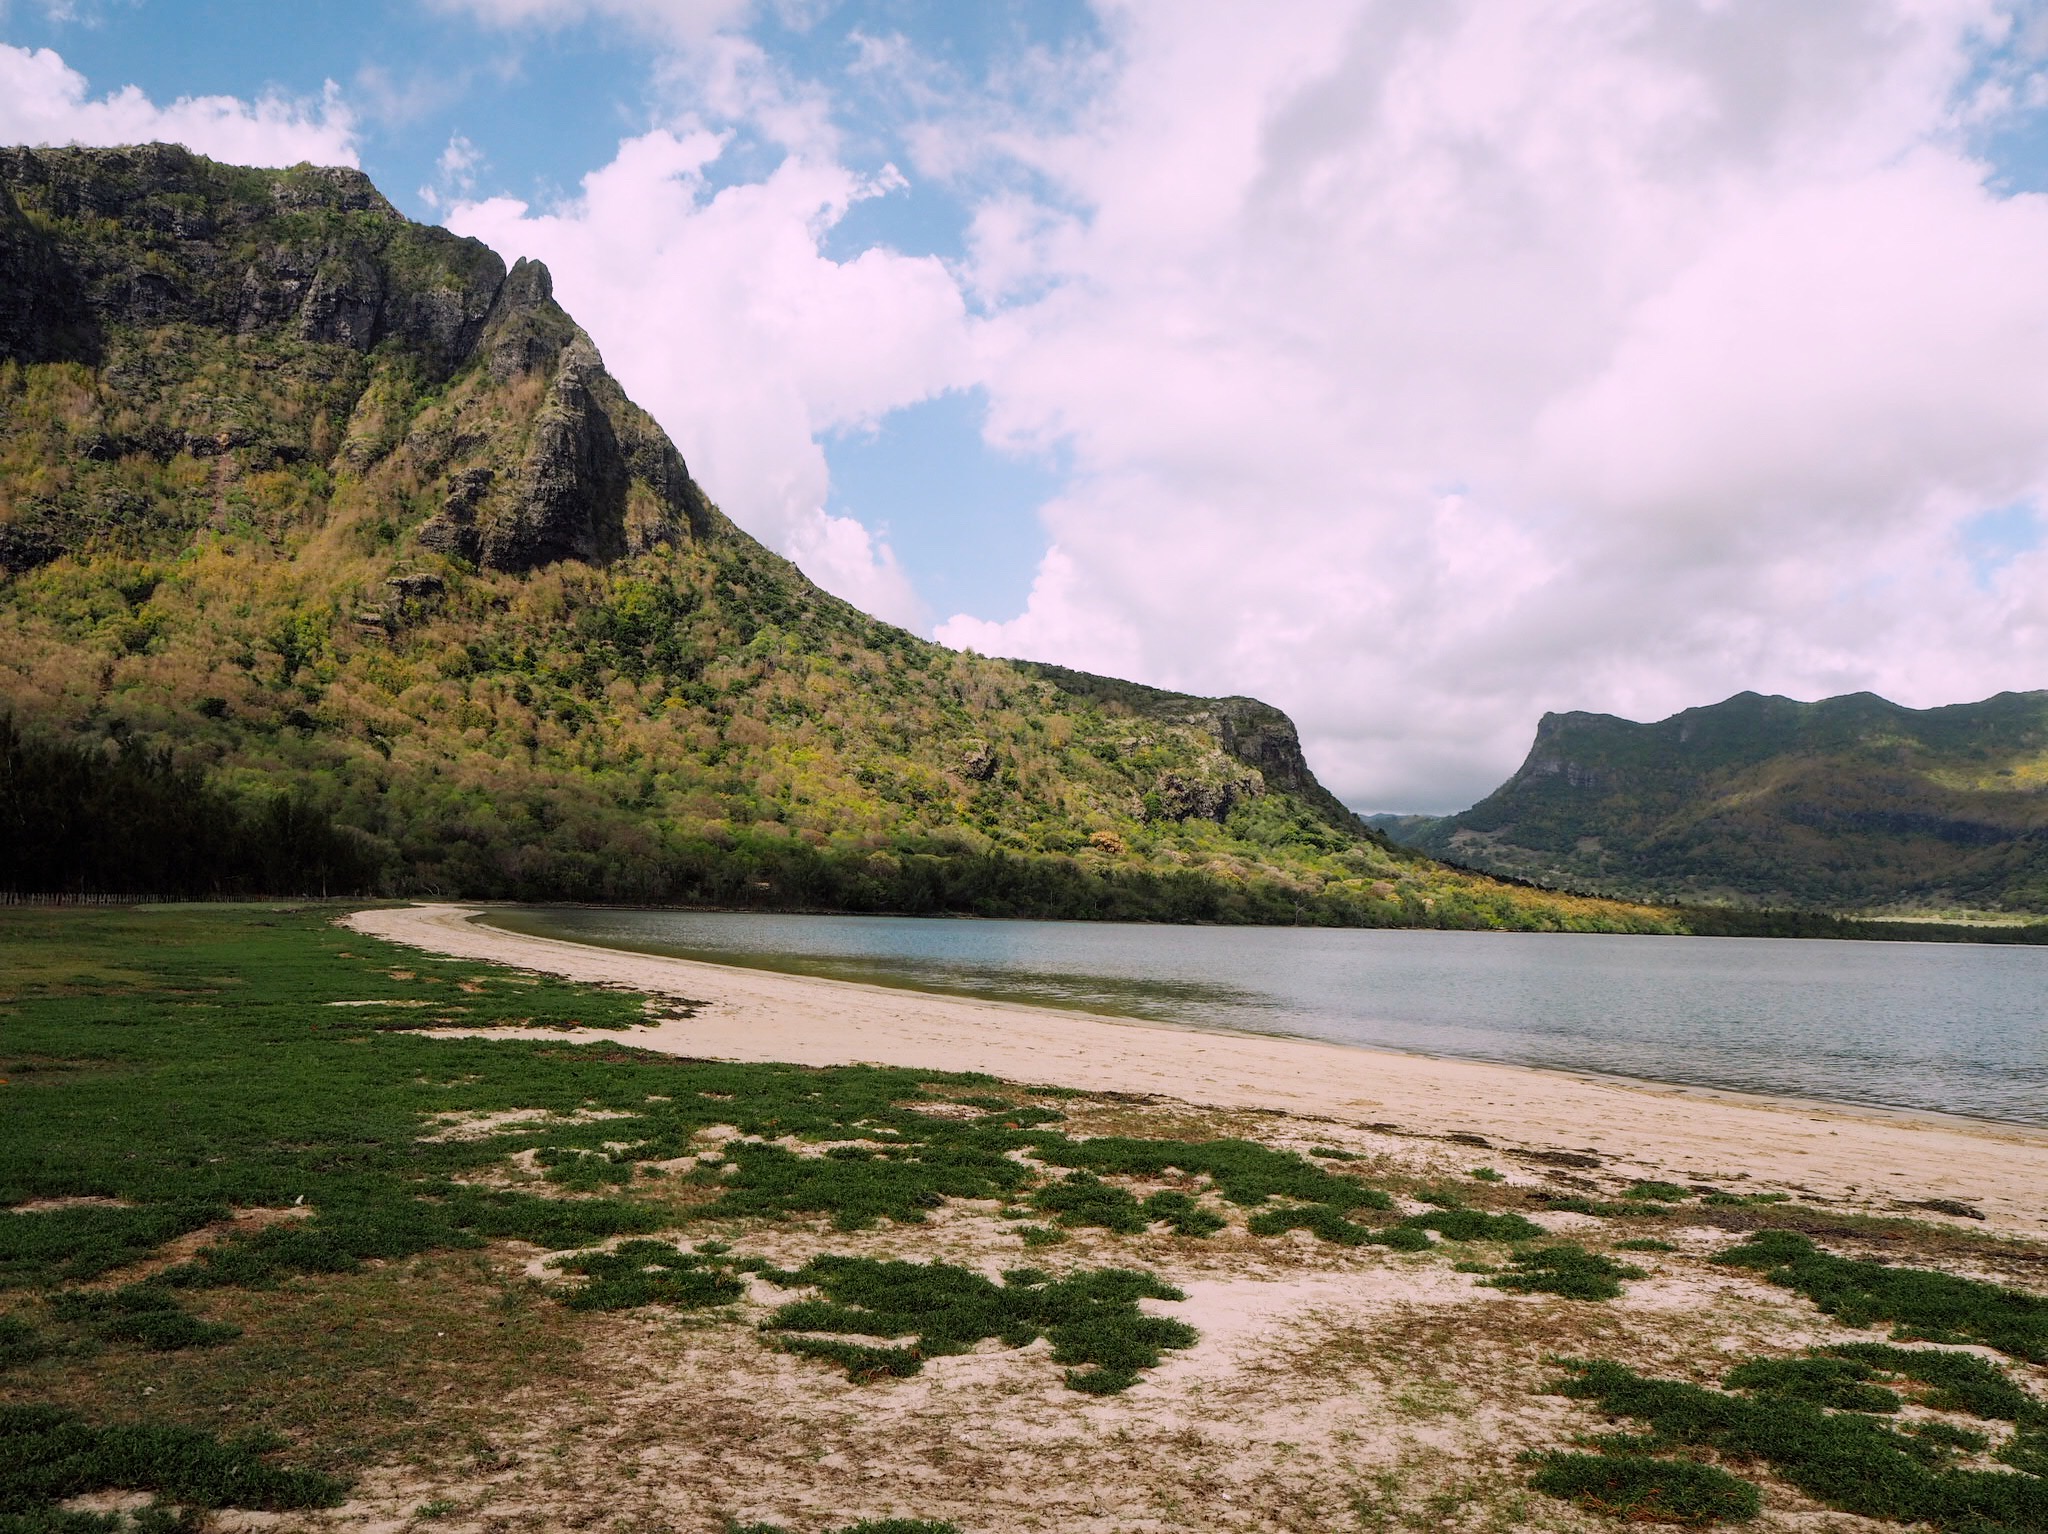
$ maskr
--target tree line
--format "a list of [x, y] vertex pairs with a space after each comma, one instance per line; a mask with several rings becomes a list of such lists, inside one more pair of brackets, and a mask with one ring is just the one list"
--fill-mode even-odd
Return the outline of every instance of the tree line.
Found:
[[361, 838], [331, 820], [298, 791], [239, 796], [209, 781], [202, 769], [177, 765], [169, 751], [128, 740], [102, 744], [56, 741], [24, 731], [10, 716], [0, 716], [0, 889], [16, 893], [128, 894], [196, 898], [235, 896], [353, 894], [371, 889], [378, 871]]

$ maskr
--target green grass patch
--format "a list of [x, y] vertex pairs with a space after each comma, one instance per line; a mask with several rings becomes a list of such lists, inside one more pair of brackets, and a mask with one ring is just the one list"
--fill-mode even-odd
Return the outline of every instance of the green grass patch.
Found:
[[2048, 1363], [2048, 1299], [1994, 1284], [1929, 1270], [1835, 1256], [1798, 1233], [1769, 1229], [1718, 1255], [1717, 1262], [1759, 1270], [1768, 1281], [1799, 1291], [1847, 1326], [1866, 1327], [1891, 1322], [1897, 1339], [1982, 1344], [2033, 1363]]
[[[828, 1214], [840, 1230], [867, 1229], [884, 1219], [907, 1224], [921, 1223], [948, 1198], [1008, 1198], [1034, 1180], [1032, 1172], [1003, 1154], [1023, 1138], [1003, 1127], [957, 1124], [907, 1113], [902, 1118], [925, 1120], [898, 1133], [899, 1142], [879, 1149], [837, 1145], [824, 1156], [806, 1156], [774, 1143], [730, 1142], [724, 1148], [724, 1167], [700, 1167], [689, 1180], [721, 1189], [718, 1198], [700, 1211], [708, 1217], [781, 1218], [805, 1214]], [[864, 1126], [846, 1125], [837, 1128], [859, 1132]]]
[[[87, 1205], [17, 1212], [0, 1219], [0, 1287], [44, 1284], [61, 1280], [88, 1281], [143, 1259], [167, 1241], [226, 1219], [231, 1211], [221, 1202], [182, 1200], [170, 1193], [162, 1202], [134, 1209]], [[16, 1132], [36, 1144], [38, 1110], [61, 1105], [72, 1094], [59, 1088], [25, 1092], [9, 1097], [10, 1111], [27, 1113]], [[38, 1173], [37, 1181], [47, 1187], [50, 1168]], [[13, 1201], [26, 1202], [33, 1192], [16, 1192]], [[0, 1167], [4, 1167], [8, 1148], [0, 1141]], [[96, 1092], [82, 1095], [126, 1097], [130, 1094]]]
[[1673, 1212], [1666, 1204], [1631, 1199], [1599, 1200], [1577, 1195], [1564, 1195], [1538, 1193], [1530, 1195], [1550, 1210], [1585, 1214], [1603, 1218], [1637, 1218], [1667, 1215]]
[[1166, 1222], [1176, 1235], [1204, 1237], [1224, 1228], [1227, 1222], [1212, 1211], [1203, 1208], [1187, 1193], [1164, 1189], [1140, 1201], [1131, 1193], [1084, 1171], [1047, 1184], [1032, 1195], [1032, 1205], [1070, 1227], [1092, 1226], [1129, 1234], [1144, 1233], [1155, 1223]]
[[34, 1327], [18, 1316], [0, 1316], [0, 1370], [21, 1366], [46, 1356], [55, 1351], [55, 1346]]
[[1776, 1192], [1741, 1194], [1717, 1191], [1702, 1196], [1701, 1202], [1709, 1206], [1725, 1208], [1756, 1207], [1790, 1203], [1790, 1195]]
[[47, 1513], [60, 1501], [86, 1493], [116, 1490], [152, 1491], [167, 1501], [207, 1508], [230, 1507], [274, 1511], [332, 1506], [342, 1499], [343, 1483], [327, 1476], [276, 1466], [267, 1457], [282, 1441], [257, 1437], [223, 1441], [207, 1433], [172, 1425], [133, 1423], [94, 1426], [72, 1413], [42, 1406], [0, 1406], [0, 1517]]
[[[1854, 1346], [1819, 1350], [1801, 1359], [1751, 1360], [1727, 1372], [1721, 1390], [1683, 1381], [1648, 1378], [1613, 1362], [1574, 1362], [1555, 1390], [1596, 1403], [1608, 1415], [1646, 1423], [1648, 1432], [1598, 1440], [1614, 1457], [1711, 1452], [1735, 1463], [1765, 1466], [1812, 1498], [1839, 1511], [1971, 1534], [2035, 1534], [2048, 1529], [2048, 1482], [2024, 1458], [2043, 1409], [1994, 1367], [1972, 1355]], [[2011, 1469], [1988, 1471], [1959, 1467], [1955, 1457], [1987, 1448], [1990, 1436], [1958, 1424], [1895, 1424], [1903, 1390], [1926, 1385], [1921, 1404], [2020, 1422], [2019, 1453], [2001, 1452]]]
[[1759, 1492], [1753, 1484], [1714, 1466], [1683, 1460], [1667, 1460], [1638, 1455], [1594, 1455], [1560, 1452], [1541, 1456], [1541, 1467], [1531, 1481], [1533, 1488], [1593, 1511], [1630, 1521], [1699, 1526], [1722, 1521], [1748, 1521], [1760, 1511]]
[[1040, 1159], [1054, 1165], [1102, 1174], [1159, 1179], [1174, 1174], [1207, 1179], [1223, 1199], [1243, 1207], [1257, 1207], [1281, 1197], [1322, 1205], [1343, 1214], [1359, 1209], [1387, 1210], [1393, 1207], [1390, 1196], [1350, 1176], [1332, 1172], [1298, 1154], [1235, 1138], [1199, 1142], [1108, 1136], [1076, 1141], [1056, 1136], [1040, 1136], [1035, 1149]]
[[1654, 1238], [1635, 1238], [1614, 1242], [1614, 1248], [1619, 1251], [1672, 1253], [1680, 1250], [1674, 1244]]
[[1573, 1242], [1517, 1252], [1511, 1260], [1512, 1270], [1485, 1281], [1492, 1287], [1519, 1292], [1542, 1292], [1579, 1300], [1606, 1300], [1619, 1297], [1623, 1292], [1621, 1280], [1646, 1277], [1644, 1270], [1586, 1250]]
[[1401, 1227], [1416, 1231], [1433, 1230], [1450, 1241], [1494, 1241], [1511, 1242], [1538, 1239], [1548, 1235], [1542, 1227], [1515, 1213], [1492, 1214], [1470, 1209], [1454, 1208], [1408, 1217], [1399, 1222]]
[[[763, 1326], [769, 1332], [834, 1334], [828, 1339], [785, 1336], [778, 1344], [790, 1351], [839, 1363], [856, 1379], [915, 1373], [925, 1358], [966, 1352], [988, 1338], [1016, 1348], [1044, 1336], [1052, 1341], [1054, 1362], [1069, 1365], [1064, 1379], [1070, 1388], [1096, 1394], [1116, 1393], [1137, 1382], [1140, 1370], [1157, 1365], [1164, 1351], [1192, 1346], [1198, 1335], [1182, 1322], [1146, 1315], [1137, 1307], [1139, 1299], [1181, 1300], [1182, 1292], [1146, 1273], [1117, 1269], [1084, 1271], [1056, 1280], [1032, 1268], [1008, 1271], [1000, 1285], [968, 1269], [944, 1263], [924, 1264], [821, 1255], [799, 1271], [772, 1281], [818, 1287], [822, 1297], [785, 1304]], [[845, 1336], [915, 1340], [885, 1349], [837, 1340]]]
[[239, 1327], [205, 1321], [185, 1310], [168, 1290], [153, 1284], [129, 1285], [110, 1293], [84, 1292], [59, 1293], [51, 1298], [51, 1313], [60, 1320], [80, 1324], [101, 1342], [136, 1344], [151, 1351], [164, 1352], [221, 1345], [240, 1335]]
[[1997, 1366], [1973, 1354], [1927, 1349], [1904, 1349], [1883, 1344], [1838, 1344], [1823, 1350], [1827, 1355], [1859, 1362], [1886, 1376], [1923, 1385], [1922, 1404], [1938, 1410], [1960, 1412], [1986, 1420], [2002, 1420], [2028, 1425], [2048, 1422], [2048, 1412]]
[[1692, 1197], [1692, 1191], [1682, 1185], [1660, 1180], [1639, 1180], [1623, 1191], [1620, 1196], [1623, 1200], [1667, 1203], [1684, 1201]]
[[883, 1379], [908, 1377], [921, 1371], [925, 1354], [919, 1346], [884, 1347], [848, 1342], [842, 1339], [798, 1336], [779, 1339], [777, 1344], [782, 1350], [798, 1356], [813, 1358], [837, 1365], [845, 1370], [849, 1380], [858, 1384], [872, 1383]]
[[1426, 1251], [1432, 1244], [1425, 1230], [1403, 1224], [1375, 1228], [1354, 1222], [1327, 1205], [1308, 1205], [1265, 1210], [1248, 1220], [1248, 1229], [1253, 1235], [1272, 1236], [1298, 1229], [1307, 1230], [1321, 1239], [1343, 1246], [1378, 1245], [1401, 1251]]
[[657, 1303], [680, 1309], [702, 1309], [731, 1303], [743, 1297], [746, 1288], [720, 1250], [685, 1253], [669, 1243], [637, 1239], [610, 1251], [555, 1260], [558, 1267], [588, 1279], [567, 1296], [565, 1304], [576, 1310], [619, 1310]]
[[1751, 1360], [1729, 1372], [1723, 1382], [1726, 1388], [1745, 1390], [1842, 1410], [1876, 1414], [1897, 1412], [1902, 1404], [1899, 1393], [1870, 1381], [1876, 1371], [1868, 1364], [1852, 1358], [1824, 1355], [1800, 1358]]

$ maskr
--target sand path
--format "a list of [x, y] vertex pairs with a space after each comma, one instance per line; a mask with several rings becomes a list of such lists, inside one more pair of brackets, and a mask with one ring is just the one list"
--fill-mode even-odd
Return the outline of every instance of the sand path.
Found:
[[1776, 1187], [1873, 1206], [1933, 1198], [1961, 1200], [1985, 1212], [1991, 1229], [2048, 1237], [2048, 1131], [1720, 1093], [1290, 1039], [1190, 1029], [999, 1002], [943, 996], [599, 948], [476, 925], [473, 908], [438, 905], [359, 912], [346, 920], [358, 931], [430, 951], [689, 999], [702, 1003], [695, 1016], [635, 1030], [639, 1047], [706, 1058], [812, 1064], [869, 1063], [988, 1073], [1015, 1081], [1160, 1095], [1204, 1106], [1270, 1109], [1436, 1135], [1477, 1134], [1501, 1147], [1590, 1152], [1621, 1173]]

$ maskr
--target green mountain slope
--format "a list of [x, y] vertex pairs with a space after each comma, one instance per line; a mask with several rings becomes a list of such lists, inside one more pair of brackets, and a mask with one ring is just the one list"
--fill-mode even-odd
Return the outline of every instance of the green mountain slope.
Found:
[[2048, 691], [2002, 694], [1980, 702], [1914, 711], [1865, 692], [1808, 703], [1747, 693], [1648, 725], [1590, 713], [1545, 714], [1526, 762], [1499, 790], [1466, 812], [1404, 828], [1410, 844], [1474, 867], [1543, 882], [1628, 895], [1838, 910], [2041, 912], [2048, 909]]
[[405, 220], [352, 170], [240, 170], [155, 145], [133, 150], [0, 150], [0, 709], [43, 746], [16, 755], [45, 798], [0, 788], [0, 817], [48, 822], [47, 798], [76, 777], [75, 742], [138, 742], [166, 765], [128, 780], [173, 783], [185, 772], [252, 801], [288, 791], [295, 816], [328, 816], [381, 889], [456, 895], [1226, 919], [1657, 927], [1656, 913], [1504, 890], [1388, 847], [1316, 784], [1285, 715], [1247, 699], [1203, 700], [949, 651], [870, 618], [820, 590], [718, 513], [659, 427], [627, 399], [532, 262], [506, 268], [484, 245]]

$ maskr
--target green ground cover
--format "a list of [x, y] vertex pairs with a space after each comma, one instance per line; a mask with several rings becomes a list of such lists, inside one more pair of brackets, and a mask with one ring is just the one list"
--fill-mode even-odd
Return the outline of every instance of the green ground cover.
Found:
[[[1788, 1359], [1754, 1359], [1729, 1370], [1718, 1389], [1684, 1381], [1650, 1378], [1611, 1361], [1572, 1362], [1554, 1390], [1593, 1402], [1609, 1416], [1645, 1423], [1647, 1432], [1608, 1434], [1590, 1440], [1599, 1453], [1540, 1456], [1536, 1488], [1621, 1516], [1688, 1523], [1743, 1518], [1757, 1510], [1754, 1489], [1745, 1498], [1733, 1476], [1687, 1457], [1709, 1452], [1734, 1465], [1767, 1468], [1823, 1505], [1845, 1512], [1971, 1534], [2035, 1534], [2048, 1528], [2048, 1457], [2040, 1453], [2048, 1412], [1996, 1366], [1973, 1354], [1847, 1344]], [[1997, 1468], [1960, 1463], [1993, 1448], [1994, 1438], [1981, 1430], [1937, 1419], [1897, 1420], [1908, 1399], [1923, 1407], [2015, 1427], [1996, 1452]]]
[[1573, 1299], [1600, 1300], [1618, 1298], [1623, 1292], [1621, 1280], [1646, 1277], [1644, 1270], [1586, 1250], [1577, 1244], [1568, 1242], [1520, 1251], [1511, 1259], [1511, 1270], [1486, 1281], [1493, 1287], [1524, 1293], [1550, 1293]]
[[[343, 1485], [329, 1476], [275, 1466], [266, 1457], [280, 1442], [259, 1435], [224, 1442], [209, 1433], [165, 1423], [93, 1426], [62, 1410], [35, 1406], [0, 1406], [0, 1528], [62, 1530], [66, 1521], [47, 1513], [56, 1501], [83, 1493], [110, 1490], [148, 1490], [167, 1500], [198, 1506], [281, 1510], [328, 1506], [341, 1500]], [[72, 1528], [91, 1528], [93, 1523], [75, 1519]]]
[[[1139, 1370], [1158, 1365], [1164, 1350], [1189, 1348], [1198, 1340], [1194, 1329], [1178, 1321], [1145, 1315], [1137, 1308], [1139, 1299], [1182, 1300], [1186, 1295], [1147, 1273], [1117, 1269], [1082, 1271], [1057, 1280], [1036, 1269], [1007, 1270], [999, 1284], [957, 1265], [820, 1256], [796, 1272], [766, 1275], [780, 1285], [817, 1287], [822, 1297], [783, 1305], [763, 1326], [774, 1332], [838, 1334], [825, 1338], [789, 1334], [780, 1341], [785, 1350], [842, 1364], [851, 1378], [914, 1374], [926, 1358], [966, 1352], [987, 1338], [1018, 1348], [1044, 1336], [1053, 1343], [1053, 1362], [1068, 1365], [1064, 1381], [1073, 1389], [1093, 1394], [1115, 1394], [1137, 1383]], [[891, 1348], [847, 1343], [836, 1338], [847, 1335], [915, 1340]]]
[[1848, 1326], [1894, 1323], [1899, 1339], [1981, 1344], [2035, 1363], [2048, 1363], [2048, 1299], [2002, 1286], [1927, 1270], [1841, 1257], [1822, 1250], [1805, 1234], [1769, 1229], [1718, 1256], [1721, 1263], [1759, 1269], [1768, 1280], [1800, 1292]]

